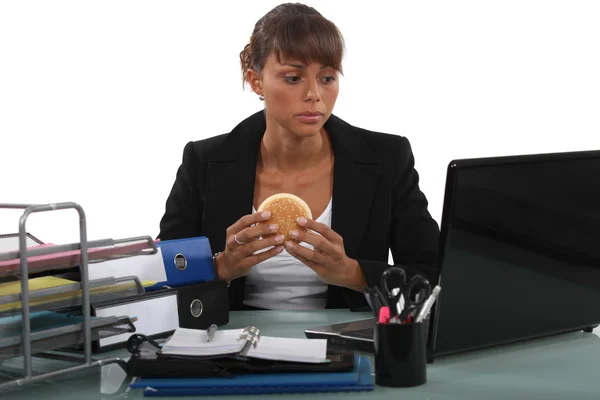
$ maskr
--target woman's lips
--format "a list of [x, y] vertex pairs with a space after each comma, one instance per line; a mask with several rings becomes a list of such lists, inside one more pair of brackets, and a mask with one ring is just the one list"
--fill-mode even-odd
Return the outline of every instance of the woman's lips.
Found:
[[317, 123], [322, 120], [323, 116], [323, 114], [319, 113], [303, 113], [297, 115], [297, 118], [301, 121], [305, 123]]

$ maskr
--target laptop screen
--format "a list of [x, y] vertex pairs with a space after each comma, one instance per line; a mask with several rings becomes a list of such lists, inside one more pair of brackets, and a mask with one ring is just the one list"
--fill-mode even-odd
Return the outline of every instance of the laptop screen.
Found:
[[435, 332], [432, 351], [437, 355], [472, 349], [555, 333], [588, 328], [600, 324], [600, 151], [453, 161], [449, 166], [443, 217], [440, 253], [442, 291], [433, 314]]

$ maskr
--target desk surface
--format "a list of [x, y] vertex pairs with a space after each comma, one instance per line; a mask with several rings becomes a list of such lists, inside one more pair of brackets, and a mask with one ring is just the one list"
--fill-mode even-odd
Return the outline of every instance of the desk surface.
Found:
[[[567, 334], [484, 350], [439, 358], [428, 366], [428, 383], [417, 388], [393, 389], [376, 386], [374, 392], [321, 394], [318, 398], [358, 398], [447, 399], [561, 399], [600, 399], [600, 339], [597, 335], [598, 330], [593, 334], [580, 332]], [[127, 387], [120, 385], [125, 377], [121, 369], [115, 363], [100, 368], [96, 368], [70, 376], [46, 382], [28, 385], [0, 396], [12, 399], [92, 399], [143, 398], [142, 391], [138, 389], [122, 390]], [[250, 324], [258, 325], [265, 335], [288, 337], [304, 337], [303, 329], [310, 327], [367, 318], [370, 314], [336, 310], [317, 312], [294, 312], [266, 311], [232, 312], [228, 328], [241, 328]], [[34, 372], [45, 372], [64, 363], [53, 360], [35, 359]], [[127, 357], [127, 352], [123, 350], [107, 354], [111, 356]], [[244, 399], [265, 399], [265, 396], [243, 396]], [[11, 364], [6, 362], [0, 369], [0, 373]], [[269, 394], [268, 398], [279, 398]], [[231, 397], [240, 400], [240, 396]]]

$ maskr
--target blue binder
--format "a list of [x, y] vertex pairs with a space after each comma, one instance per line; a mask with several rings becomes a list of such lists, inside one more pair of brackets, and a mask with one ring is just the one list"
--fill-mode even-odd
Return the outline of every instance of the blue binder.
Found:
[[146, 288], [146, 290], [155, 290], [163, 288], [165, 286], [176, 287], [194, 284], [202, 282], [216, 281], [216, 275], [213, 262], [211, 247], [207, 237], [201, 236], [192, 238], [159, 241], [156, 246], [161, 249], [164, 267], [167, 276], [167, 280], [163, 282], [159, 282], [154, 286]]
[[355, 356], [355, 366], [353, 370], [348, 372], [289, 373], [239, 375], [232, 378], [208, 378], [186, 379], [173, 378], [169, 379], [142, 379], [130, 385], [131, 388], [144, 388], [144, 397], [223, 395], [244, 394], [304, 393], [367, 391], [372, 391], [374, 387], [369, 359], [367, 356]]

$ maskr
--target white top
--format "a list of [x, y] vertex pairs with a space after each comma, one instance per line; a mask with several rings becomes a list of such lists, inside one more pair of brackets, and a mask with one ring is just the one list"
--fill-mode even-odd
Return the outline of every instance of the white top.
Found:
[[[246, 277], [244, 304], [254, 307], [269, 309], [303, 310], [324, 309], [326, 304], [327, 290], [327, 284], [321, 281], [317, 274], [310, 268], [289, 254], [284, 248], [282, 252], [254, 266]], [[332, 204], [332, 198], [324, 212], [315, 221], [331, 226]], [[302, 242], [302, 246], [312, 249], [312, 245]], [[267, 251], [271, 247], [257, 252]]]

